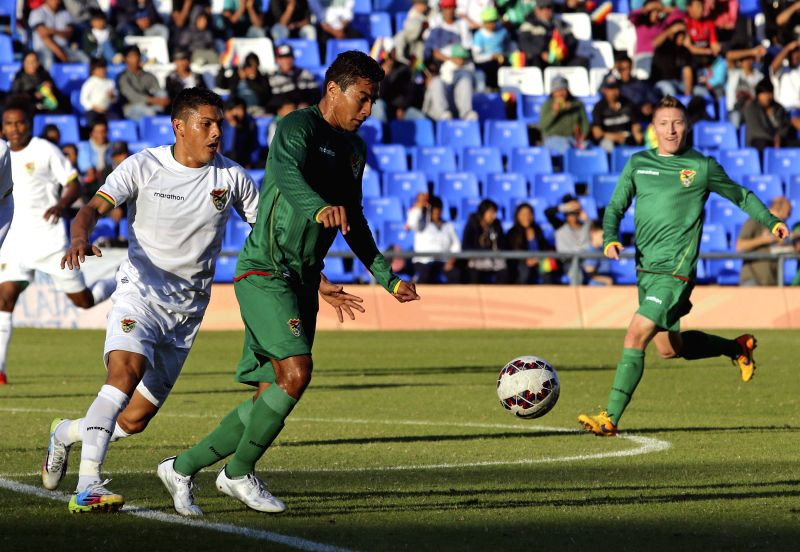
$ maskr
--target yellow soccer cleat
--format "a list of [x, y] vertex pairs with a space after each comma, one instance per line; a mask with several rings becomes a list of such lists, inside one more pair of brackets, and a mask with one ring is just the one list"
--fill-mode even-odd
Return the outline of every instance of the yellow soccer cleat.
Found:
[[111, 480], [107, 480], [89, 485], [85, 490], [73, 494], [69, 502], [68, 508], [71, 513], [98, 512], [115, 512], [122, 508], [124, 504], [124, 499], [121, 495], [115, 494], [105, 488], [105, 485]]
[[740, 345], [742, 352], [734, 361], [739, 367], [741, 373], [741, 377], [744, 382], [748, 382], [753, 376], [756, 369], [756, 364], [753, 356], [753, 352], [757, 345], [757, 341], [753, 335], [749, 334], [744, 334], [736, 338], [736, 342]]
[[598, 415], [592, 416], [584, 414], [579, 415], [578, 422], [583, 426], [585, 430], [595, 434], [596, 435], [606, 437], [616, 436], [618, 432], [617, 426], [613, 424], [606, 411], [601, 411]]

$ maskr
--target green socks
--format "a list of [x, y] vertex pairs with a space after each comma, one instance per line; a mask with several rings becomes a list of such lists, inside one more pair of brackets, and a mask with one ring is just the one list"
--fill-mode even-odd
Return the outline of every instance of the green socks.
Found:
[[642, 377], [644, 365], [644, 351], [638, 349], [624, 348], [621, 360], [617, 367], [615, 376], [607, 407], [607, 412], [610, 417], [613, 424], [617, 425], [620, 418], [626, 407], [630, 401], [637, 386]]
[[284, 421], [298, 401], [289, 395], [277, 384], [272, 384], [254, 403], [246, 426], [233, 456], [227, 464], [226, 473], [230, 478], [242, 477], [254, 471], [255, 465], [280, 432], [284, 425]]
[[692, 360], [722, 356], [722, 355], [734, 358], [741, 354], [741, 348], [736, 340], [728, 339], [698, 331], [686, 331], [681, 333], [682, 344], [681, 356], [687, 360]]

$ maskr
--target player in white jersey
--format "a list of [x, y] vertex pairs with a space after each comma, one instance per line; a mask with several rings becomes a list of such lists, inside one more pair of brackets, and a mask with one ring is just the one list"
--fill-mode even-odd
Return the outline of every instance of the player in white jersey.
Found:
[[[107, 490], [101, 476], [101, 467], [110, 440], [142, 431], [166, 399], [189, 352], [207, 306], [214, 269], [231, 207], [252, 224], [257, 214], [258, 191], [249, 175], [237, 164], [216, 152], [221, 138], [222, 100], [211, 91], [192, 88], [182, 91], [173, 103], [174, 146], [151, 147], [125, 160], [110, 176], [95, 196], [79, 213], [72, 225], [72, 244], [61, 264], [76, 270], [88, 255], [101, 255], [100, 249], [88, 243], [87, 237], [99, 217], [126, 201], [130, 231], [128, 260], [118, 269], [118, 287], [112, 296], [113, 306], [108, 319], [104, 358], [108, 374], [105, 383], [82, 420], [53, 420], [49, 445], [42, 473], [44, 487], [56, 488], [66, 472], [66, 458], [72, 443], [82, 441], [78, 487], [69, 504], [70, 512], [118, 510], [124, 498]], [[362, 310], [354, 297], [343, 293], [340, 286], [329, 285], [320, 292], [339, 311]]]
[[8, 141], [11, 174], [16, 186], [2, 183], [2, 198], [13, 189], [12, 194], [16, 215], [10, 223], [7, 236], [0, 253], [0, 383], [7, 383], [5, 371], [6, 355], [12, 332], [12, 313], [19, 296], [33, 279], [35, 270], [49, 274], [58, 290], [65, 292], [74, 305], [80, 308], [89, 308], [108, 298], [114, 288], [114, 279], [98, 281], [89, 289], [80, 273], [65, 273], [59, 269], [59, 262], [67, 248], [67, 231], [60, 218], [81, 193], [77, 172], [56, 146], [47, 141], [31, 136], [31, 117], [26, 98], [12, 98], [6, 105], [2, 118], [2, 131]]
[[0, 139], [0, 248], [1, 248], [10, 227], [13, 216], [14, 207], [13, 196], [13, 181], [12, 177], [10, 155], [8, 145], [4, 140]]

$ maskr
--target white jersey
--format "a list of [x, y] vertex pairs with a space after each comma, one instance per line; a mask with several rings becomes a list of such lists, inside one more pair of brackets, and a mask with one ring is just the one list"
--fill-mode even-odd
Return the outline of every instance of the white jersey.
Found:
[[14, 184], [13, 191], [15, 213], [5, 246], [15, 248], [14, 256], [24, 260], [37, 260], [65, 250], [67, 243], [67, 234], [65, 225], [62, 219], [55, 223], [45, 220], [44, 215], [47, 210], [57, 204], [61, 197], [62, 187], [77, 176], [77, 172], [58, 147], [46, 140], [34, 137], [25, 148], [19, 151], [10, 151], [11, 169]]
[[10, 151], [7, 144], [4, 140], [0, 139], [0, 199], [4, 199], [13, 188], [13, 182], [10, 155]]
[[128, 284], [136, 287], [142, 297], [176, 313], [201, 317], [207, 305], [217, 255], [220, 251], [231, 206], [249, 223], [255, 223], [257, 213], [258, 191], [252, 179], [241, 166], [219, 154], [207, 165], [200, 168], [189, 168], [175, 161], [169, 145], [144, 150], [128, 158], [111, 173], [97, 194], [116, 206], [128, 202], [129, 241], [128, 258], [119, 268], [117, 292], [121, 292]]

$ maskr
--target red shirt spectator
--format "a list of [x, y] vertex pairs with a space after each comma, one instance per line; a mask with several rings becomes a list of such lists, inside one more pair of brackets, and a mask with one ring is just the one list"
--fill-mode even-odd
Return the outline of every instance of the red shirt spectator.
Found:
[[709, 48], [714, 44], [718, 43], [715, 26], [713, 22], [709, 20], [700, 20], [689, 17], [686, 20], [687, 31], [693, 45], [698, 47]]

